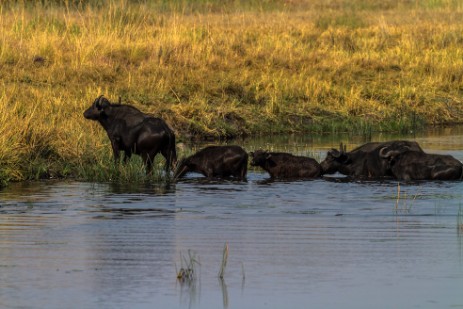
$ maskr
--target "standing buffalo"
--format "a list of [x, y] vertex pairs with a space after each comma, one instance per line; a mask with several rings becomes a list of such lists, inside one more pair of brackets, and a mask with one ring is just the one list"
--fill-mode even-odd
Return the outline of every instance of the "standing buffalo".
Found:
[[415, 180], [458, 180], [463, 178], [463, 164], [459, 161], [450, 155], [430, 154], [412, 150], [403, 152], [398, 151], [389, 147], [383, 147], [380, 151], [380, 156], [388, 161], [393, 175], [397, 179], [406, 181]]
[[147, 174], [151, 172], [153, 163], [156, 155], [160, 152], [166, 160], [166, 171], [175, 165], [177, 158], [175, 146], [175, 137], [174, 133], [165, 122], [164, 120], [144, 114], [133, 106], [118, 104], [111, 104], [104, 96], [99, 96], [93, 103], [84, 113], [84, 118], [97, 121], [104, 127], [111, 142], [114, 157], [116, 164], [119, 160], [119, 152], [124, 150], [124, 161], [126, 163], [133, 153], [141, 156], [145, 165]]
[[338, 172], [356, 178], [378, 178], [392, 176], [387, 160], [386, 160], [379, 155], [380, 150], [384, 147], [393, 147], [396, 151], [401, 152], [411, 150], [419, 152], [423, 152], [418, 143], [410, 141], [389, 141], [387, 142], [373, 142], [362, 145], [349, 152], [341, 145], [340, 150], [333, 149], [328, 152], [326, 158], [321, 164], [323, 174], [330, 174]]
[[288, 153], [270, 152], [258, 150], [250, 153], [252, 158], [251, 163], [252, 166], [259, 166], [261, 167], [270, 174], [271, 178], [287, 179], [292, 178], [315, 178], [321, 176], [321, 168], [319, 164], [315, 159], [307, 157], [297, 156]]
[[224, 178], [232, 176], [241, 180], [245, 180], [247, 171], [248, 155], [240, 146], [209, 146], [186, 158], [181, 160], [178, 165], [174, 177], [174, 179], [180, 178], [189, 172], [195, 172], [200, 173], [209, 178]]

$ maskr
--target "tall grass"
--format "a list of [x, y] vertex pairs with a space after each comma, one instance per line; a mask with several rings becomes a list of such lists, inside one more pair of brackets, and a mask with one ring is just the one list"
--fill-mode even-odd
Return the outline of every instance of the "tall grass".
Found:
[[181, 138], [193, 135], [222, 137], [273, 132], [399, 131], [431, 124], [462, 122], [463, 64], [463, 4], [454, 0], [399, 1], [368, 1], [352, 0], [326, 1], [282, 0], [248, 1], [189, 0], [161, 1], [98, 0], [88, 1], [68, 0], [16, 1], [2, 1], [0, 12], [0, 178], [2, 182], [53, 176], [89, 178], [89, 168], [107, 166], [110, 162], [109, 142], [101, 127], [82, 118], [82, 111], [100, 94], [132, 104], [144, 111], [165, 118]]

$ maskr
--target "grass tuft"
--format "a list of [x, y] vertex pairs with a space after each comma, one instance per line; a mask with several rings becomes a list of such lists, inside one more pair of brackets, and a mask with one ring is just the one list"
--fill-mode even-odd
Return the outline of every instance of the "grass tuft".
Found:
[[190, 250], [188, 250], [188, 256], [185, 256], [180, 253], [180, 255], [181, 265], [179, 270], [176, 270], [177, 278], [180, 282], [184, 283], [185, 282], [189, 283], [193, 282], [196, 278], [197, 270], [196, 266], [200, 264], [194, 252]]

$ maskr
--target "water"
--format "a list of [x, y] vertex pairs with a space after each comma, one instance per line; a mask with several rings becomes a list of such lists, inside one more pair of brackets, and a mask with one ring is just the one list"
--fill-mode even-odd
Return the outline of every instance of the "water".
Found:
[[[463, 182], [423, 182], [398, 185], [396, 181], [374, 182], [346, 182], [338, 179], [288, 182], [268, 182], [266, 173], [251, 169], [247, 182], [207, 181], [194, 174], [179, 183], [141, 186], [57, 181], [12, 184], [0, 192], [0, 308], [334, 308], [463, 308], [463, 230], [460, 225], [463, 215]], [[364, 141], [359, 137], [293, 137], [278, 139], [255, 139], [242, 142], [248, 151], [260, 147], [310, 154], [323, 158], [326, 150], [338, 144], [340, 140], [347, 142], [349, 149]], [[433, 132], [413, 137], [428, 151], [451, 154], [463, 161], [463, 134], [460, 127], [445, 131]], [[200, 262], [195, 268], [196, 278], [192, 283], [176, 281], [176, 272], [182, 265], [182, 256], [187, 258], [189, 250]], [[219, 280], [218, 275], [225, 243], [229, 245], [229, 256], [224, 280]], [[389, 136], [374, 136], [375, 141], [396, 138]]]

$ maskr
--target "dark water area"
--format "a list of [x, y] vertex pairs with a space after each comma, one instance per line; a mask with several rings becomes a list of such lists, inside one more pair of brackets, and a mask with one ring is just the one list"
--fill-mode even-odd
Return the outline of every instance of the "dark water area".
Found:
[[[463, 181], [400, 183], [393, 181], [345, 181], [335, 177], [310, 181], [270, 182], [264, 172], [253, 168], [249, 173], [247, 182], [207, 181], [195, 173], [177, 183], [140, 185], [54, 181], [12, 184], [0, 191], [0, 308], [334, 308], [463, 308]], [[364, 136], [286, 136], [259, 138], [238, 142], [249, 151], [259, 148], [281, 150], [323, 158], [326, 151], [343, 141], [350, 149], [366, 141]], [[463, 128], [452, 128], [405, 136], [372, 136], [374, 141], [402, 138], [418, 141], [426, 151], [450, 154], [463, 161]], [[189, 252], [196, 258], [195, 279], [190, 282], [178, 282], [176, 274]], [[230, 247], [224, 280], [217, 279], [225, 243]]]

